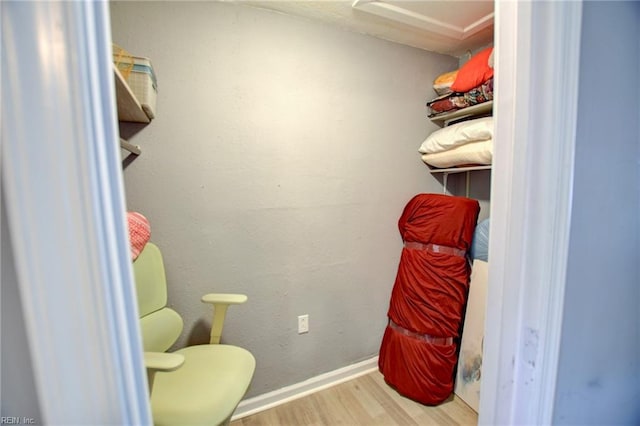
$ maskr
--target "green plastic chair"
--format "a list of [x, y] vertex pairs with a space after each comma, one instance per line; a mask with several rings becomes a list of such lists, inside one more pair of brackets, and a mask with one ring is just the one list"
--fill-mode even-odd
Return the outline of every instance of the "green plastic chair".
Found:
[[214, 313], [209, 344], [190, 346], [171, 353], [166, 353], [182, 332], [184, 322], [177, 312], [167, 307], [167, 292], [165, 272], [161, 252], [157, 246], [149, 242], [133, 264], [136, 283], [145, 361], [151, 397], [151, 410], [155, 425], [213, 425], [228, 424], [233, 413], [249, 387], [255, 368], [255, 357], [243, 348], [219, 343], [228, 305], [244, 303], [247, 299], [246, 295], [230, 294], [208, 294], [202, 297], [202, 302], [214, 305]]

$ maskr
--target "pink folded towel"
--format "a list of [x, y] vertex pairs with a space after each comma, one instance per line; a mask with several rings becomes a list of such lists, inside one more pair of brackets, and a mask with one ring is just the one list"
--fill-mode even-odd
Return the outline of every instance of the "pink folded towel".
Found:
[[143, 249], [150, 238], [150, 225], [148, 220], [141, 214], [137, 212], [127, 212], [128, 227], [131, 250], [132, 261], [136, 261], [135, 260]]

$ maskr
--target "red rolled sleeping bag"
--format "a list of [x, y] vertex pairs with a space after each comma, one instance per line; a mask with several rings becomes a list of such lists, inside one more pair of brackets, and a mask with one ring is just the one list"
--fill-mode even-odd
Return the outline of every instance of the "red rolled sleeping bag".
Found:
[[434, 194], [419, 194], [408, 202], [399, 220], [399, 228], [404, 244], [396, 278], [392, 292], [388, 314], [389, 322], [384, 334], [379, 354], [379, 368], [387, 383], [396, 389], [400, 394], [427, 405], [439, 404], [448, 398], [454, 387], [454, 371], [457, 361], [459, 339], [468, 292], [471, 270], [466, 255], [470, 249], [480, 207], [477, 201], [468, 198]]

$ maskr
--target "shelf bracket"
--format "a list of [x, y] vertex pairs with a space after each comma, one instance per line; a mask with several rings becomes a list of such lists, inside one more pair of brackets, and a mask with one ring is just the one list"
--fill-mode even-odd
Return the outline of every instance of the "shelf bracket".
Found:
[[470, 192], [470, 171], [466, 171], [466, 197], [469, 198]]
[[120, 139], [120, 146], [121, 148], [126, 150], [135, 155], [139, 155], [141, 154], [141, 150], [140, 146], [136, 145], [134, 145], [121, 138]]
[[449, 173], [448, 172], [444, 172], [443, 175], [443, 194], [446, 195], [447, 195], [447, 182]]

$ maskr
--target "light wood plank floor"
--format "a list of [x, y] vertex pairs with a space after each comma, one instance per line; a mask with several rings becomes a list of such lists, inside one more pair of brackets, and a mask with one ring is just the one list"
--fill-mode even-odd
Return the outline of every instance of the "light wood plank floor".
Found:
[[321, 425], [390, 425], [444, 425], [448, 426], [459, 425], [477, 425], [477, 414], [457, 396], [453, 396], [439, 406], [426, 406], [403, 397], [385, 383], [382, 375], [376, 371], [347, 382], [332, 387], [268, 410], [231, 422], [231, 426], [243, 426], [280, 425], [284, 426]]

